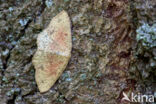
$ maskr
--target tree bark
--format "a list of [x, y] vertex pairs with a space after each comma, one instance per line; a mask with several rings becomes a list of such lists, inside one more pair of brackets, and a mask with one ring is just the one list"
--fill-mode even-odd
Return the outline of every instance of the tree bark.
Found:
[[[123, 92], [134, 92], [136, 91], [135, 87], [137, 83], [137, 79], [131, 77], [129, 73], [131, 69], [132, 63], [137, 61], [136, 60], [133, 53], [135, 50], [137, 42], [135, 40], [136, 34], [136, 30], [141, 24], [141, 20], [149, 24], [153, 24], [156, 19], [155, 13], [150, 11], [156, 11], [154, 7], [156, 4], [155, 0], [138, 0], [134, 1], [128, 0], [26, 0], [20, 0], [9, 1], [1, 0], [0, 3], [0, 73], [0, 104], [119, 104], [123, 103], [127, 104], [130, 102], [121, 102]], [[32, 62], [32, 58], [36, 50], [36, 39], [39, 33], [48, 26], [50, 20], [62, 10], [66, 10], [70, 16], [72, 28], [72, 53], [70, 61], [64, 72], [52, 88], [47, 93], [40, 93], [37, 87], [34, 76], [35, 72]]]

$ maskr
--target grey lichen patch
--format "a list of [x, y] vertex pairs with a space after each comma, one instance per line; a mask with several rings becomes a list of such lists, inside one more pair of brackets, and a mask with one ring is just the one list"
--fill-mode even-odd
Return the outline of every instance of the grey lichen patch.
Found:
[[[156, 66], [155, 54], [154, 54], [156, 50], [156, 24], [154, 24], [151, 26], [148, 25], [148, 24], [144, 24], [138, 28], [137, 31], [137, 37], [136, 37], [138, 41], [137, 50], [136, 55], [138, 59], [142, 59], [141, 63], [142, 61], [144, 63], [140, 64], [142, 63], [138, 64], [137, 67], [139, 71], [140, 69], [143, 80], [144, 79], [148, 78], [151, 79], [151, 78], [148, 77], [151, 77], [152, 75], [153, 79], [152, 77], [153, 81], [155, 80], [153, 78], [156, 78], [153, 76], [156, 76], [155, 70]], [[146, 67], [143, 66], [145, 65]]]
[[154, 24], [151, 26], [149, 26], [149, 25], [145, 23], [137, 29], [137, 37], [136, 38], [138, 42], [141, 42], [142, 46], [146, 48], [147, 49], [153, 48], [156, 47], [156, 24]]
[[20, 92], [20, 88], [13, 88], [5, 94], [8, 96], [11, 96]]
[[52, 6], [53, 2], [53, 0], [46, 0], [45, 3], [48, 8], [50, 8]]
[[145, 23], [142, 25], [136, 30], [137, 34], [136, 38], [137, 42], [136, 47], [134, 52], [135, 58], [136, 61], [133, 62], [131, 68], [131, 75], [132, 75], [134, 79], [139, 80], [138, 83], [141, 83], [139, 84], [141, 85], [137, 86], [137, 90], [141, 91], [143, 93], [148, 94], [146, 93], [154, 94], [155, 89], [156, 75], [156, 58], [155, 60], [156, 54], [156, 24], [154, 24], [150, 26], [146, 23]]
[[19, 22], [21, 26], [25, 26], [28, 22], [28, 19], [20, 19]]

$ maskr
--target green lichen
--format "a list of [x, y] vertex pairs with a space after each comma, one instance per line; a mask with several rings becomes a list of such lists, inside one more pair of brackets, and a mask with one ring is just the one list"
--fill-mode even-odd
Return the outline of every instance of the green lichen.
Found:
[[63, 1], [68, 2], [70, 0], [65, 0]]
[[65, 102], [64, 96], [65, 97], [66, 96], [62, 95], [59, 95], [56, 101], [59, 103], [64, 104]]
[[67, 72], [66, 72], [62, 74], [62, 80], [65, 81], [69, 82], [72, 81], [72, 78], [71, 78], [69, 73]]
[[8, 83], [8, 79], [4, 76], [2, 79], [2, 81], [5, 81], [3, 82]]
[[82, 81], [86, 79], [87, 77], [88, 76], [84, 73], [80, 75], [80, 78]]

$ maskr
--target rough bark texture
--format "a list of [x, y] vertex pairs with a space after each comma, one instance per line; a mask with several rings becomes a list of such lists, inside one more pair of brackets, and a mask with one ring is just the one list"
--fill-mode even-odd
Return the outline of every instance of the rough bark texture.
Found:
[[[142, 82], [138, 83], [140, 80], [135, 74], [133, 78], [129, 72], [133, 69], [132, 67], [139, 62], [135, 60], [143, 60], [135, 58], [133, 53], [137, 51], [136, 47], [138, 43], [135, 41], [136, 31], [142, 21], [149, 24], [153, 24], [156, 20], [156, 4], [155, 0], [134, 0], [136, 1], [128, 0], [8, 0], [10, 1], [0, 0], [0, 79], [0, 104], [121, 104], [122, 92], [141, 91], [142, 87], [139, 87]], [[36, 51], [36, 39], [38, 34], [47, 27], [51, 19], [62, 10], [66, 10], [68, 13], [72, 22], [72, 43], [73, 43], [71, 59], [66, 69], [52, 88], [48, 92], [41, 94], [36, 85], [34, 71], [34, 67], [32, 64], [32, 57]], [[153, 49], [153, 55], [147, 58], [156, 57], [155, 50]], [[154, 91], [154, 83], [152, 83], [152, 91]], [[145, 89], [144, 85], [143, 89]]]

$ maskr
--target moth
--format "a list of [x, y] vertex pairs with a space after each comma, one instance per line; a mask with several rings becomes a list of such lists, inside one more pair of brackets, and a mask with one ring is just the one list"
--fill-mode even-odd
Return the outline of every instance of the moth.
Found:
[[40, 33], [39, 34], [37, 40], [37, 50], [33, 57], [32, 62], [35, 68], [35, 79], [40, 92], [45, 92], [49, 90], [52, 87], [63, 72], [65, 69], [71, 56], [72, 43], [71, 36], [71, 28], [70, 19], [66, 11], [62, 11], [54, 17], [53, 18], [50, 22], [46, 29], [45, 29]]

